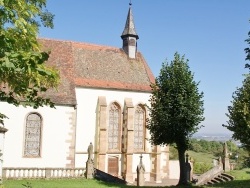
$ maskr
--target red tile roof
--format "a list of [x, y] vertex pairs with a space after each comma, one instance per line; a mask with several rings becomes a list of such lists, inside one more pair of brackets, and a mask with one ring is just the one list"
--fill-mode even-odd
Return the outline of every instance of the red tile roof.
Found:
[[75, 87], [83, 87], [100, 88], [120, 90], [151, 92], [150, 83], [154, 82], [154, 77], [151, 71], [141, 53], [137, 52], [136, 59], [130, 59], [122, 49], [106, 46], [84, 43], [46, 39], [39, 39], [44, 49], [51, 51], [51, 53], [48, 61], [48, 65], [56, 67], [60, 72], [61, 82], [56, 93], [54, 90], [49, 90], [47, 94], [55, 103], [62, 104], [76, 104]]

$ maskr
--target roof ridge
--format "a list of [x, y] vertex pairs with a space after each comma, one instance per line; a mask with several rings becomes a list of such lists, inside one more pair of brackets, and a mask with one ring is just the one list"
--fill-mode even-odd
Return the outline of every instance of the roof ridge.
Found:
[[53, 41], [60, 42], [64, 42], [71, 43], [73, 45], [79, 45], [90, 46], [108, 49], [122, 49], [122, 48], [111, 46], [99, 44], [90, 43], [86, 42], [82, 42], [70, 40], [57, 39], [45, 38], [37, 38], [41, 40]]
[[98, 44], [89, 43], [85, 42], [79, 42], [71, 41], [71, 43], [73, 46], [77, 46], [80, 45], [78, 46], [93, 47], [103, 49], [108, 49], [117, 50], [121, 50], [121, 48], [117, 47], [104, 45]]

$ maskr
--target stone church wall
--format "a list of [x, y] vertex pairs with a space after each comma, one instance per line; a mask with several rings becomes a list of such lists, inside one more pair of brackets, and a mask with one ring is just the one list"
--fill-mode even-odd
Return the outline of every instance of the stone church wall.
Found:
[[[106, 104], [107, 108], [105, 113], [108, 113], [108, 106], [113, 102], [117, 103], [121, 108], [122, 112], [124, 109], [126, 99], [131, 99], [134, 106], [141, 104], [149, 104], [148, 100], [150, 95], [149, 93], [138, 92], [124, 91], [120, 91], [104, 89], [96, 89], [76, 88], [76, 94], [78, 103], [77, 108], [77, 119], [76, 142], [76, 167], [83, 167], [87, 159], [87, 148], [90, 142], [92, 142], [94, 146], [95, 150], [94, 152], [96, 153], [100, 150], [99, 146], [100, 144], [96, 143], [96, 137], [99, 137], [98, 127], [100, 124], [98, 125], [99, 110], [98, 103], [100, 97], [102, 97]], [[115, 153], [111, 153], [107, 152], [107, 144], [105, 148], [101, 148], [102, 151], [106, 151], [107, 155], [105, 154], [101, 160], [97, 161], [104, 169], [101, 169], [107, 172], [107, 162], [108, 156], [116, 155], [119, 157], [119, 161], [123, 161], [122, 152], [122, 147], [119, 152]], [[136, 167], [139, 163], [139, 154], [133, 155], [132, 170], [133, 174], [136, 174]], [[144, 157], [146, 169], [150, 173], [150, 158], [148, 154]], [[145, 143], [145, 152], [150, 152], [151, 146], [147, 140]], [[121, 176], [121, 169], [123, 168], [123, 164], [124, 163], [120, 162], [119, 167], [119, 173]], [[105, 124], [106, 128], [102, 129], [103, 130], [107, 128], [108, 118], [104, 118], [106, 122], [101, 122]], [[122, 116], [121, 120], [122, 125], [124, 120]], [[149, 137], [148, 131], [146, 137]], [[101, 145], [103, 144], [101, 141]]]

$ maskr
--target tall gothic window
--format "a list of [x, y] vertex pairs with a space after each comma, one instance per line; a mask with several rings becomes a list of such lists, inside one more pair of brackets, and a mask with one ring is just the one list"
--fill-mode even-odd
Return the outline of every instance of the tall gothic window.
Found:
[[40, 157], [41, 155], [40, 151], [41, 147], [41, 131], [42, 121], [41, 116], [36, 113], [32, 113], [28, 115], [26, 119], [25, 134], [24, 156], [27, 157]]
[[111, 150], [115, 150], [119, 149], [120, 135], [120, 108], [116, 103], [112, 103], [110, 106], [109, 111], [109, 118], [108, 135], [108, 149]]
[[134, 123], [134, 149], [137, 150], [143, 150], [144, 148], [145, 126], [145, 111], [142, 107], [138, 105], [135, 110]]

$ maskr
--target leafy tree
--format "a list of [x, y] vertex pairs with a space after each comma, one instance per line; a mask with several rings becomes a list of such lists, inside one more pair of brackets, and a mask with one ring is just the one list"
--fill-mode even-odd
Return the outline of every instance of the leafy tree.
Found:
[[190, 150], [197, 152], [201, 152], [204, 151], [204, 150], [200, 144], [196, 143], [192, 143], [192, 145], [190, 145]]
[[[250, 62], [250, 47], [248, 47], [244, 49], [246, 50], [245, 51], [247, 55], [246, 56], [246, 60], [249, 60]], [[248, 44], [250, 46], [250, 30], [248, 33], [249, 38], [245, 40]], [[245, 65], [246, 68], [250, 68], [250, 65], [248, 64]]]
[[[48, 88], [55, 87], [58, 85], [59, 76], [58, 72], [51, 67], [47, 67], [44, 63], [49, 58], [49, 53], [42, 51], [37, 39], [37, 35], [39, 31], [39, 27], [42, 26], [53, 28], [53, 15], [46, 10], [46, 0], [20, 0], [16, 1], [10, 0], [0, 0], [0, 80], [0, 101], [5, 101], [16, 106], [20, 105], [28, 105], [37, 108], [44, 105], [49, 105], [53, 108], [53, 103], [42, 95]], [[3, 119], [7, 117], [4, 114], [0, 113], [0, 123], [3, 124]]]
[[[243, 83], [242, 87], [238, 88], [237, 89], [233, 94], [233, 101], [231, 101], [232, 105], [228, 107], [228, 113], [225, 115], [230, 119], [227, 121], [228, 125], [223, 125], [225, 124], [221, 125], [227, 128], [227, 129], [233, 132], [233, 136], [232, 137], [237, 140], [240, 140], [244, 147], [250, 152], [250, 99], [250, 76], [248, 75], [247, 75], [243, 82]], [[246, 49], [245, 47], [246, 56], [246, 60], [250, 61], [250, 49], [248, 46]], [[248, 33], [249, 38], [246, 41], [250, 47], [250, 30]], [[250, 68], [250, 66], [248, 63], [244, 65], [246, 68]]]
[[169, 159], [172, 160], [177, 160], [178, 158], [178, 152], [176, 148], [176, 146], [177, 145], [173, 144], [169, 146]]
[[178, 53], [175, 53], [174, 60], [169, 63], [165, 62], [162, 65], [159, 76], [156, 78], [155, 83], [151, 85], [152, 90], [152, 94], [150, 99], [151, 107], [149, 107], [150, 117], [147, 123], [147, 127], [150, 131], [151, 137], [151, 142], [156, 145], [163, 145], [176, 143], [176, 149], [177, 147], [180, 166], [180, 179], [178, 185], [187, 184], [185, 168], [185, 152], [189, 146], [189, 141], [192, 135], [201, 127], [200, 122], [204, 120], [203, 113], [203, 93], [198, 91], [198, 84], [193, 80], [193, 75], [189, 69], [188, 60], [185, 60], [184, 56], [181, 57]]
[[233, 100], [231, 101], [232, 105], [228, 107], [228, 113], [225, 115], [230, 119], [227, 121], [227, 125], [222, 125], [225, 127], [229, 130], [233, 132], [233, 133], [232, 137], [236, 140], [240, 140], [240, 141], [247, 150], [250, 151], [250, 110], [249, 112], [250, 106], [250, 77], [246, 77], [243, 82], [243, 86], [239, 88], [234, 92], [233, 96]]

